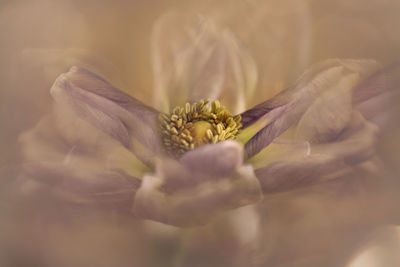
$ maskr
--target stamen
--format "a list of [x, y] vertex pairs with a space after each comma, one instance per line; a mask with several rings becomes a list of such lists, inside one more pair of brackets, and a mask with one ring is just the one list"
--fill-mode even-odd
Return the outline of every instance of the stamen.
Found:
[[237, 134], [242, 127], [240, 115], [236, 116], [232, 116], [228, 111], [218, 100], [212, 101], [210, 106], [210, 99], [203, 99], [197, 102], [187, 103], [182, 107], [175, 107], [169, 115], [165, 114], [160, 114], [159, 119], [159, 130], [165, 151], [170, 155], [174, 157], [179, 158], [182, 154], [199, 146], [206, 144], [221, 142], [230, 139], [236, 139]]

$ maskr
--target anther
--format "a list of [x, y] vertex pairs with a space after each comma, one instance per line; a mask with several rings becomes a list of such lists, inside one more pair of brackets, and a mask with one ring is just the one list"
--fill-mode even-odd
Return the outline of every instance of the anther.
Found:
[[211, 130], [209, 128], [206, 133], [208, 138], [208, 139], [212, 140], [213, 136], [213, 134]]
[[172, 122], [176, 121], [179, 117], [177, 115], [173, 114], [172, 116], [171, 114], [171, 121], [174, 121]]
[[233, 117], [221, 103], [217, 100], [212, 101], [210, 105], [210, 99], [204, 99], [197, 102], [187, 103], [182, 107], [175, 107], [169, 115], [164, 114], [160, 114], [159, 119], [159, 126], [161, 138], [164, 145], [165, 150], [167, 154], [177, 158], [187, 151], [202, 145], [210, 143], [214, 144], [229, 139], [235, 139], [242, 125], [240, 123], [240, 116]]

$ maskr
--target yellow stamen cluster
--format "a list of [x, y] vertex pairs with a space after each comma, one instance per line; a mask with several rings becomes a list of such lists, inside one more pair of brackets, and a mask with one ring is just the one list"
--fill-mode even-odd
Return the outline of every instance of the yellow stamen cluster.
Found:
[[172, 156], [178, 158], [187, 151], [204, 144], [215, 143], [230, 139], [235, 139], [239, 131], [242, 126], [240, 122], [241, 116], [232, 116], [224, 106], [223, 107], [217, 99], [210, 104], [210, 100], [205, 99], [197, 102], [190, 103], [186, 103], [184, 107], [175, 107], [170, 115], [160, 114], [159, 118], [160, 126], [159, 128], [162, 142], [167, 153]]

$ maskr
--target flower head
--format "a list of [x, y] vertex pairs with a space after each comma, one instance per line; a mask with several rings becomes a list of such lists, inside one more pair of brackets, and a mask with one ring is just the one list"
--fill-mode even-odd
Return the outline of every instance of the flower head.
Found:
[[160, 133], [164, 147], [168, 154], [178, 158], [188, 151], [205, 144], [215, 144], [227, 140], [234, 140], [242, 126], [240, 122], [241, 118], [240, 115], [232, 116], [226, 108], [220, 104], [218, 100], [213, 101], [209, 106], [209, 99], [205, 99], [192, 103], [186, 103], [184, 107], [175, 107], [170, 115], [160, 114], [159, 119], [160, 127]]
[[[344, 169], [350, 171], [353, 166], [369, 160], [375, 155], [374, 148], [380, 131], [384, 125], [380, 119], [382, 108], [373, 100], [391, 91], [392, 83], [384, 79], [388, 73], [399, 70], [396, 64], [382, 72], [377, 62], [366, 60], [328, 60], [310, 67], [295, 83], [272, 98], [244, 111], [245, 98], [252, 98], [257, 77], [255, 63], [243, 45], [227, 30], [220, 31], [210, 21], [203, 21], [187, 32], [178, 44], [163, 44], [161, 49], [156, 29], [154, 61], [158, 110], [144, 103], [116, 88], [95, 73], [80, 67], [73, 67], [66, 73], [58, 77], [51, 89], [51, 95], [55, 101], [54, 114], [47, 116], [34, 128], [21, 136], [25, 155], [31, 160], [22, 176], [25, 192], [48, 191], [71, 202], [110, 204], [136, 216], [175, 225], [187, 225], [200, 224], [221, 211], [255, 203], [261, 200], [264, 194], [289, 190], [337, 177], [337, 170]], [[113, 157], [126, 154], [133, 171], [114, 164]], [[279, 153], [271, 159], [270, 147], [278, 147]], [[288, 136], [286, 140], [276, 139], [284, 133]], [[25, 186], [33, 177], [34, 185]], [[170, 111], [172, 104], [179, 104]]]

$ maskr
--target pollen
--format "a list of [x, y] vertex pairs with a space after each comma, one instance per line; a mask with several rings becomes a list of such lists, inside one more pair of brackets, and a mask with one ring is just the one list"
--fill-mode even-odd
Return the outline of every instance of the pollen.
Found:
[[232, 116], [227, 109], [217, 100], [210, 102], [210, 99], [204, 99], [197, 102], [187, 103], [182, 107], [175, 107], [169, 115], [163, 113], [159, 115], [159, 130], [161, 139], [166, 153], [173, 157], [178, 158], [188, 151], [200, 146], [224, 141], [226, 140], [235, 139], [242, 126], [240, 115]]

